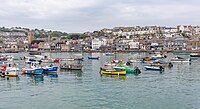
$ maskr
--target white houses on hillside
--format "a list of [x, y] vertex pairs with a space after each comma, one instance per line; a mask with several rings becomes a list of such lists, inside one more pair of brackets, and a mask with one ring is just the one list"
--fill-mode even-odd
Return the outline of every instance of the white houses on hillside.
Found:
[[103, 45], [104, 45], [104, 41], [103, 41], [98, 38], [96, 38], [92, 40], [92, 49], [94, 50], [98, 50], [102, 44]]

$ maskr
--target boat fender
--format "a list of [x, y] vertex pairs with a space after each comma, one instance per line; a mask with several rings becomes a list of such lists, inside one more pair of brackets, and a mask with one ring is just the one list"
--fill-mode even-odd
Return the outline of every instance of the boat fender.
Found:
[[161, 70], [165, 70], [164, 69], [161, 65], [160, 68]]
[[173, 65], [170, 61], [169, 66], [169, 67], [173, 67]]
[[136, 68], [135, 71], [136, 69], [136, 74], [140, 74], [141, 72], [139, 68], [137, 66]]

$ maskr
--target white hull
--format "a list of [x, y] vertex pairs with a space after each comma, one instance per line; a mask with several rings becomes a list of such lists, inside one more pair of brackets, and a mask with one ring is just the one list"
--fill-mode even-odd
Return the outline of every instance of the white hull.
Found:
[[5, 72], [5, 76], [16, 77], [19, 75], [19, 68], [14, 68], [16, 67], [11, 68], [13, 67], [10, 68], [8, 67]]

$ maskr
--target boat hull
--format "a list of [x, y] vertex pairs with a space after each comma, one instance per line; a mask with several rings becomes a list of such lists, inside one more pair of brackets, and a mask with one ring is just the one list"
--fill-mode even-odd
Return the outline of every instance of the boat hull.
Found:
[[114, 55], [116, 54], [111, 54], [107, 53], [109, 54], [105, 54], [105, 56], [112, 57], [116, 56]]
[[200, 57], [200, 55], [190, 55], [190, 57]]
[[23, 71], [25, 72], [23, 73], [28, 74], [41, 75], [43, 74], [43, 69], [28, 69]]
[[171, 62], [184, 63], [189, 63], [191, 61], [187, 60], [171, 60]]
[[58, 67], [53, 67], [49, 68], [44, 68], [44, 73], [57, 73], [58, 69]]
[[12, 77], [18, 77], [18, 72], [16, 71], [8, 71], [10, 72], [5, 72], [5, 76]]
[[126, 70], [122, 71], [118, 71], [110, 70], [105, 70], [101, 69], [101, 74], [108, 75], [126, 75]]
[[149, 66], [145, 66], [143, 67], [147, 70], [156, 71], [162, 71], [165, 70], [160, 67], [155, 67]]
[[99, 57], [88, 57], [89, 60], [99, 60]]
[[115, 67], [113, 68], [117, 71], [121, 71], [126, 70], [126, 74], [140, 74], [142, 72], [138, 69], [135, 69], [122, 67]]

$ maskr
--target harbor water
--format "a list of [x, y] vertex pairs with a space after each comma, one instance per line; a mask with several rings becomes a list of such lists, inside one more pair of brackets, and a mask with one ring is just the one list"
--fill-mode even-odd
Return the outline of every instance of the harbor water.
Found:
[[[21, 75], [16, 78], [0, 78], [0, 109], [200, 109], [200, 60], [197, 60], [190, 63], [174, 63], [173, 68], [166, 68], [164, 72], [148, 71], [144, 70], [144, 63], [133, 63], [132, 67], [138, 66], [142, 72], [139, 76], [133, 75], [119, 76], [99, 76], [100, 67], [103, 67], [104, 63], [111, 60], [113, 58], [126, 61], [130, 58], [134, 58], [142, 56], [148, 56], [148, 53], [119, 53], [114, 56], [116, 57], [107, 57], [102, 53], [95, 53], [91, 54], [87, 53], [82, 54], [80, 53], [44, 53], [44, 55], [50, 56], [53, 58], [80, 57], [84, 57], [83, 66], [84, 64], [82, 71], [59, 71], [58, 74], [38, 75], [34, 76], [26, 75]], [[99, 56], [100, 60], [88, 60], [87, 56]], [[27, 54], [25, 53], [16, 53], [14, 54], [10, 54], [18, 58]], [[19, 64], [22, 69], [24, 66], [24, 62], [19, 59]], [[169, 53], [167, 60], [175, 56], [171, 53]], [[182, 57], [188, 57], [187, 55]]]

